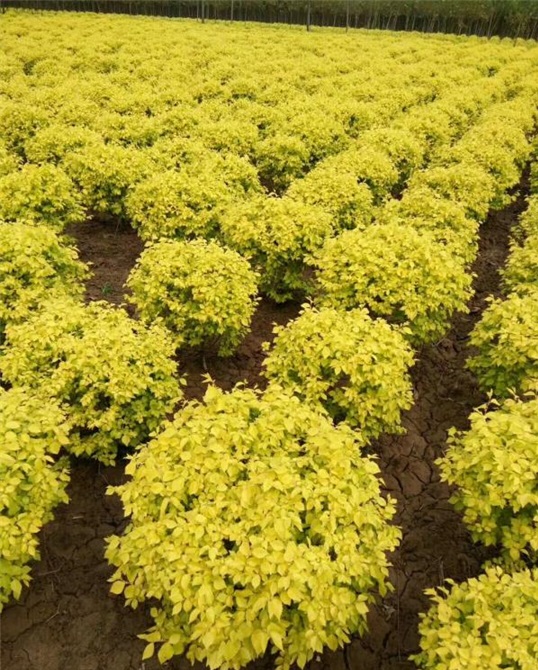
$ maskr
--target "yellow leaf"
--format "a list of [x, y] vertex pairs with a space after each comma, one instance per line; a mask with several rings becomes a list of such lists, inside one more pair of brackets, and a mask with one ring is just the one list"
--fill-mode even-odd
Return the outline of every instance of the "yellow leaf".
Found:
[[114, 594], [118, 595], [122, 593], [126, 584], [122, 581], [117, 581], [112, 584], [112, 585], [110, 589], [111, 593]]
[[254, 631], [251, 638], [251, 642], [253, 647], [255, 651], [258, 655], [263, 655], [269, 641], [269, 635], [264, 631], [259, 629]]
[[142, 660], [144, 661], [150, 658], [154, 655], [155, 645], [153, 642], [148, 644], [145, 648], [142, 656]]
[[158, 658], [160, 663], [162, 664], [172, 658], [174, 654], [173, 648], [171, 644], [167, 642], [162, 645], [158, 652]]
[[281, 618], [283, 606], [281, 600], [277, 598], [273, 598], [268, 605], [268, 611], [271, 617], [275, 618], [279, 620]]

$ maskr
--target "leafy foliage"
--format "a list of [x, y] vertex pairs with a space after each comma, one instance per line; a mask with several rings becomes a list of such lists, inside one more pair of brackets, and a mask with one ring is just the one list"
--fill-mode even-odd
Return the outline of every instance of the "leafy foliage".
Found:
[[[403, 187], [413, 172], [423, 166], [425, 161], [426, 147], [414, 133], [405, 127], [396, 127], [387, 126], [383, 127], [377, 127], [367, 131], [361, 135], [360, 143], [365, 146], [371, 146], [377, 150], [385, 153], [398, 172], [399, 179], [396, 186]], [[389, 182], [392, 186], [393, 177]]]
[[328, 417], [273, 386], [262, 396], [251, 390], [236, 390], [227, 394], [210, 385], [203, 402], [188, 404], [145, 449], [136, 454], [127, 468], [132, 480], [110, 491], [119, 494], [131, 521], [123, 537], [110, 537], [106, 556], [116, 568], [111, 591], [124, 594], [128, 604], [134, 607], [151, 597], [159, 602], [151, 611], [156, 624], [147, 635], [146, 657], [152, 655], [157, 643], [161, 662], [184, 652], [191, 661], [204, 661], [212, 668], [240, 668], [269, 649], [279, 655], [278, 665], [288, 669], [296, 661], [300, 667], [326, 646], [334, 650], [344, 644], [354, 632], [365, 633], [367, 611], [377, 592], [385, 593], [388, 569], [385, 553], [395, 548], [401, 533], [388, 523], [395, 512], [393, 501], [381, 498], [376, 465], [371, 459], [360, 455], [361, 437], [344, 424], [335, 429]]
[[471, 414], [471, 428], [465, 432], [452, 430], [449, 441], [449, 450], [445, 457], [438, 461], [443, 480], [458, 486], [452, 498], [457, 511], [463, 511], [464, 522], [469, 526], [474, 539], [488, 545], [501, 545], [506, 559], [515, 561], [529, 554], [535, 561], [538, 555], [538, 397], [524, 402], [516, 399], [507, 399], [498, 408], [496, 402]]
[[419, 625], [421, 652], [412, 658], [421, 670], [466, 670], [471, 667], [475, 670], [499, 670], [503, 668], [519, 668], [523, 670], [533, 670], [537, 664], [538, 633], [536, 625], [538, 614], [538, 570], [526, 570], [509, 574], [497, 567], [488, 569], [477, 578], [470, 579], [458, 585], [451, 580], [447, 580], [448, 585], [428, 592], [434, 603]]
[[43, 525], [53, 517], [53, 508], [60, 503], [68, 501], [65, 489], [69, 478], [66, 461], [62, 458], [55, 463], [53, 458], [67, 442], [65, 418], [57, 406], [22, 389], [13, 389], [6, 391], [0, 388], [0, 480], [2, 484], [0, 491], [0, 609], [13, 596], [17, 599], [21, 594], [22, 587], [30, 582], [30, 562], [39, 558], [38, 543], [38, 534]]
[[468, 362], [468, 367], [475, 373], [482, 388], [486, 391], [492, 390], [497, 397], [508, 397], [512, 391], [520, 392], [538, 388], [538, 290], [530, 290], [522, 296], [515, 292], [505, 300], [492, 300], [471, 334], [470, 343], [479, 350]]
[[148, 176], [153, 171], [153, 164], [150, 158], [142, 151], [135, 148], [109, 144], [94, 145], [90, 144], [68, 155], [63, 164], [66, 170], [80, 188], [85, 206], [94, 212], [118, 216], [126, 218], [125, 201], [128, 194], [135, 184]]
[[359, 182], [367, 184], [373, 193], [374, 199], [377, 205], [383, 199], [389, 196], [400, 180], [400, 176], [395, 164], [386, 151], [375, 146], [363, 145], [359, 142], [356, 146], [351, 147], [328, 160], [326, 164], [334, 169], [350, 174]]
[[514, 291], [521, 294], [538, 289], [538, 197], [532, 195], [528, 200], [528, 206], [521, 215], [513, 232], [509, 257], [505, 267], [501, 272], [505, 289], [509, 292]]
[[407, 325], [412, 342], [431, 342], [443, 336], [453, 312], [466, 310], [466, 301], [470, 296], [471, 276], [443, 245], [439, 243], [427, 232], [419, 233], [414, 228], [394, 223], [369, 227], [366, 231], [347, 231], [328, 241], [315, 260], [318, 269], [317, 280], [319, 287], [318, 301], [321, 306], [347, 310], [365, 306], [372, 315], [386, 317], [391, 323]]
[[52, 293], [62, 293], [77, 297], [82, 295], [84, 288], [81, 282], [86, 276], [87, 268], [78, 258], [76, 250], [66, 244], [48, 227], [36, 227], [31, 225], [0, 223], [0, 247], [2, 251], [0, 258], [0, 333], [7, 323], [18, 322], [29, 316], [30, 312], [40, 307]]
[[173, 141], [161, 142], [157, 150], [154, 146], [151, 154], [156, 160], [170, 167], [167, 171], [154, 173], [135, 187], [126, 199], [126, 212], [144, 240], [154, 240], [164, 237], [184, 238], [205, 237], [214, 237], [219, 230], [219, 223], [224, 211], [236, 200], [242, 200], [262, 191], [255, 168], [244, 158], [232, 154], [212, 155], [198, 143], [177, 138]]
[[257, 275], [251, 269], [248, 262], [234, 251], [221, 246], [217, 242], [161, 240], [148, 246], [140, 257], [127, 282], [133, 293], [129, 300], [135, 304], [142, 319], [150, 324], [159, 318], [172, 333], [177, 346], [197, 346], [217, 342], [220, 355], [230, 355], [235, 351], [249, 330], [250, 322], [256, 305]]
[[6, 330], [6, 342], [0, 360], [0, 372], [12, 386], [27, 386], [60, 403], [67, 415], [70, 429], [69, 451], [76, 455], [91, 455], [104, 463], [113, 463], [119, 447], [135, 448], [146, 440], [152, 431], [156, 430], [181, 396], [178, 382], [175, 378], [176, 365], [172, 359], [174, 348], [164, 330], [157, 326], [146, 327], [130, 319], [125, 311], [105, 303], [92, 303], [86, 307], [65, 298], [49, 302], [45, 308], [22, 324], [9, 326]]
[[[178, 134], [170, 136], [166, 134], [159, 138], [146, 152], [156, 164], [159, 172], [178, 171], [186, 168], [189, 170], [193, 169], [199, 164], [207, 160], [208, 153], [207, 148], [201, 139], [194, 137], [185, 136], [184, 133], [188, 132], [186, 128], [181, 127], [176, 131]], [[164, 117], [169, 124], [168, 116], [173, 112], [168, 112]], [[180, 119], [185, 120], [185, 111]]]
[[473, 261], [476, 255], [478, 247], [478, 222], [466, 216], [465, 209], [461, 204], [438, 195], [436, 191], [427, 187], [418, 186], [413, 189], [406, 190], [401, 200], [391, 200], [377, 213], [377, 222], [382, 223], [390, 223], [401, 226], [410, 226], [419, 232], [426, 231], [437, 242], [442, 244], [461, 261], [467, 264]]
[[272, 192], [281, 193], [291, 184], [293, 180], [302, 176], [307, 172], [310, 158], [310, 153], [306, 142], [300, 138], [290, 133], [280, 132], [272, 135], [260, 141], [256, 147], [253, 160], [258, 172], [261, 182]]
[[480, 220], [485, 219], [495, 195], [495, 181], [482, 166], [468, 162], [462, 162], [455, 165], [437, 167], [415, 172], [409, 183], [409, 188], [413, 189], [417, 186], [426, 186], [436, 191], [438, 195], [463, 205], [468, 215]]
[[0, 140], [0, 178], [8, 174], [17, 170], [19, 166], [19, 160], [17, 156], [10, 152], [8, 150], [2, 140]]
[[23, 221], [27, 223], [44, 224], [61, 232], [66, 225], [82, 220], [84, 215], [79, 196], [72, 181], [61, 169], [49, 164], [39, 166], [30, 164], [26, 164], [16, 171], [0, 177], [0, 220], [12, 222]]
[[526, 239], [523, 245], [512, 244], [509, 257], [506, 265], [502, 273], [503, 282], [505, 289], [509, 292], [513, 291], [522, 294], [530, 290], [538, 291], [538, 233]]
[[283, 302], [309, 290], [311, 285], [307, 273], [309, 255], [320, 248], [333, 231], [332, 217], [319, 207], [298, 202], [286, 197], [282, 198], [259, 197], [229, 209], [222, 221], [222, 233], [226, 243], [250, 260], [253, 266], [261, 275], [260, 290], [276, 301]]
[[268, 377], [297, 395], [302, 400], [321, 404], [334, 419], [345, 419], [351, 426], [358, 426], [365, 437], [375, 437], [385, 431], [398, 432], [401, 412], [412, 405], [412, 390], [408, 370], [413, 362], [413, 354], [403, 336], [383, 320], [372, 320], [365, 310], [353, 310], [346, 312], [330, 309], [317, 310], [306, 305], [300, 316], [285, 327], [274, 327], [276, 338], [265, 363]]
[[[506, 195], [506, 190], [518, 184], [523, 166], [530, 154], [530, 145], [522, 128], [512, 126], [508, 123], [496, 120], [491, 123], [480, 124], [469, 131], [464, 138], [454, 147], [445, 148], [443, 157], [446, 162], [469, 165], [474, 163], [479, 165], [483, 168], [493, 177], [495, 185], [495, 194], [491, 204], [498, 210], [510, 202], [510, 197]], [[484, 141], [485, 135], [489, 136], [489, 142]]]
[[[533, 196], [528, 199], [528, 206], [519, 219], [518, 228], [524, 236], [529, 237], [534, 235], [538, 236], [538, 197]], [[538, 165], [538, 160], [536, 164]]]
[[25, 159], [24, 145], [27, 140], [36, 133], [39, 128], [47, 125], [47, 116], [43, 109], [37, 109], [33, 106], [29, 105], [20, 105], [13, 101], [7, 101], [2, 106], [0, 113], [0, 136], [5, 143], [8, 150], [20, 158]]
[[248, 158], [230, 152], [216, 153], [210, 153], [206, 152], [204, 159], [203, 165], [198, 165], [199, 171], [203, 167], [212, 172], [215, 180], [222, 181], [226, 187], [228, 194], [228, 198], [232, 200], [243, 200], [264, 192], [256, 170]]
[[[534, 196], [538, 194], [538, 160], [534, 160], [531, 166], [530, 179], [531, 194]], [[535, 144], [534, 155], [536, 155], [537, 148]]]
[[374, 215], [373, 197], [370, 188], [364, 183], [359, 183], [353, 175], [339, 170], [329, 165], [320, 164], [302, 179], [295, 180], [287, 191], [286, 195], [293, 200], [320, 207], [329, 213], [333, 218], [335, 230], [358, 228], [363, 228], [371, 223]]
[[190, 173], [184, 170], [156, 173], [136, 186], [127, 200], [127, 213], [143, 240], [156, 240], [162, 237], [189, 238], [214, 236], [218, 228], [218, 223], [227, 200], [227, 192], [225, 184], [216, 180], [211, 172], [196, 170]]
[[31, 136], [25, 144], [25, 154], [31, 163], [50, 163], [61, 166], [62, 161], [71, 153], [89, 146], [98, 147], [102, 140], [101, 136], [96, 132], [84, 127], [69, 126], [61, 123], [53, 123], [35, 132], [37, 133]]
[[287, 105], [288, 117], [286, 126], [293, 136], [298, 137], [308, 146], [310, 166], [329, 156], [341, 152], [350, 143], [350, 139], [346, 135], [344, 125], [340, 119], [332, 115], [328, 116], [324, 110], [311, 106], [300, 111]]

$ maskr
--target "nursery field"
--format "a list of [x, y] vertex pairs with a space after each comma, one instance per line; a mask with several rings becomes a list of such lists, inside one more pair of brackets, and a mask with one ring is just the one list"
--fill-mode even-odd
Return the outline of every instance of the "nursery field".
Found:
[[330, 670], [477, 669], [538, 667], [538, 264], [538, 46], [532, 41], [366, 31], [247, 25], [104, 15], [8, 11], [0, 24], [0, 667], [12, 670], [118, 670], [170, 668], [310, 667]]

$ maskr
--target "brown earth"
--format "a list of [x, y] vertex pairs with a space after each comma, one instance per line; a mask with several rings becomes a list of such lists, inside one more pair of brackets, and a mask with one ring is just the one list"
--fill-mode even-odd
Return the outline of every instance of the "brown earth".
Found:
[[[476, 292], [467, 315], [456, 315], [451, 331], [441, 342], [418, 352], [414, 370], [415, 406], [404, 416], [405, 435], [381, 438], [373, 447], [383, 472], [386, 491], [398, 500], [398, 523], [403, 529], [403, 542], [392, 558], [394, 591], [370, 613], [370, 635], [353, 641], [342, 651], [324, 654], [310, 663], [310, 670], [402, 670], [415, 667], [407, 658], [418, 647], [417, 616], [429, 607], [423, 589], [440, 584], [446, 577], [461, 580], [478, 574], [486, 550], [473, 544], [458, 514], [450, 507], [448, 487], [440, 482], [434, 460], [444, 452], [449, 427], [465, 428], [470, 410], [485, 401], [472, 375], [464, 369], [468, 334], [484, 309], [486, 296], [499, 293], [498, 271], [507, 256], [509, 228], [524, 205], [521, 195], [513, 205], [489, 218], [481, 229], [480, 254], [474, 266]], [[152, 624], [147, 607], [133, 611], [124, 606], [122, 597], [110, 596], [107, 580], [112, 572], [103, 558], [104, 538], [126, 526], [118, 498], [105, 495], [106, 487], [124, 481], [123, 463], [108, 468], [82, 459], [73, 459], [69, 504], [58, 508], [55, 519], [41, 533], [42, 560], [34, 566], [32, 583], [18, 603], [5, 608], [1, 620], [1, 670], [153, 670], [159, 667], [157, 661], [140, 661], [144, 643], [136, 637]], [[299, 304], [279, 306], [263, 301], [255, 315], [252, 331], [235, 357], [223, 360], [198, 353], [182, 358], [181, 371], [188, 375], [188, 397], [201, 397], [204, 387], [203, 376], [207, 373], [226, 390], [242, 379], [251, 385], [261, 384], [262, 342], [270, 338], [273, 322], [284, 323], [298, 314]], [[95, 221], [70, 228], [80, 248], [82, 258], [93, 263], [94, 276], [88, 283], [88, 298], [122, 302], [124, 280], [143, 246], [130, 227]], [[171, 669], [188, 668], [186, 659], [174, 659], [165, 666]], [[252, 664], [257, 668], [274, 667], [271, 657]]]

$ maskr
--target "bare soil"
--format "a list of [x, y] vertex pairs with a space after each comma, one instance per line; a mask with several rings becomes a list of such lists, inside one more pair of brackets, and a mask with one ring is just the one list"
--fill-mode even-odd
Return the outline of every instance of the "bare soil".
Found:
[[[470, 411], [484, 401], [473, 377], [465, 368], [468, 335], [484, 308], [486, 296], [499, 294], [499, 269], [506, 259], [510, 226], [524, 206], [521, 194], [512, 206], [489, 217], [481, 229], [480, 252], [474, 267], [476, 292], [467, 315], [456, 315], [450, 333], [438, 344], [419, 351], [413, 373], [416, 405], [404, 416], [405, 435], [383, 438], [372, 446], [380, 461], [386, 492], [398, 500], [397, 522], [403, 529], [403, 542], [392, 558], [394, 591], [371, 611], [369, 635], [352, 641], [343, 651], [323, 654], [310, 663], [310, 670], [403, 670], [415, 667], [407, 657], [418, 649], [418, 617], [429, 605], [423, 591], [450, 577], [459, 581], [478, 574], [483, 560], [490, 554], [473, 543], [458, 514], [450, 507], [448, 487], [440, 482], [434, 460], [443, 454], [449, 427], [466, 428]], [[145, 643], [136, 637], [151, 625], [148, 606], [134, 611], [124, 606], [123, 598], [110, 595], [107, 580], [112, 572], [103, 558], [105, 537], [122, 531], [126, 524], [118, 497], [104, 495], [108, 486], [124, 482], [124, 463], [109, 468], [81, 459], [72, 459], [69, 503], [58, 508], [54, 521], [43, 529], [40, 540], [42, 559], [33, 568], [33, 581], [18, 603], [6, 607], [1, 618], [1, 670], [153, 670], [159, 667], [157, 660], [140, 661]], [[252, 330], [236, 356], [226, 359], [194, 352], [180, 356], [180, 369], [188, 378], [187, 395], [199, 399], [204, 392], [204, 377], [208, 372], [220, 387], [230, 389], [239, 381], [261, 386], [262, 343], [271, 338], [272, 323], [285, 323], [298, 314], [300, 304], [279, 306], [264, 300], [254, 318]], [[123, 302], [123, 284], [143, 245], [129, 226], [95, 221], [71, 227], [69, 234], [75, 238], [83, 260], [91, 261], [94, 274], [87, 284], [88, 299], [107, 299], [117, 304]], [[175, 658], [165, 666], [171, 669], [188, 668], [188, 661]], [[274, 667], [269, 656], [252, 665], [258, 668]]]

